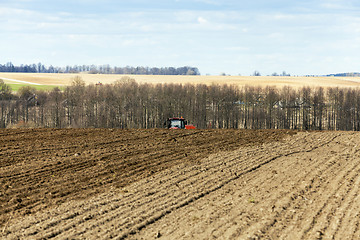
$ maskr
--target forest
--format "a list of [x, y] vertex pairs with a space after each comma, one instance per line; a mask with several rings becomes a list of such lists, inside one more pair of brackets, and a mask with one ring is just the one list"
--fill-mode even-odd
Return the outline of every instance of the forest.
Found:
[[167, 117], [183, 117], [198, 128], [230, 128], [253, 129], [292, 129], [315, 130], [360, 130], [360, 89], [330, 88], [326, 89], [305, 87], [298, 89], [287, 87], [281, 89], [274, 87], [239, 87], [232, 85], [155, 84], [140, 84], [129, 77], [123, 77], [112, 84], [96, 85], [88, 85], [79, 77], [75, 77], [71, 85], [63, 89], [55, 88], [50, 91], [44, 91], [36, 90], [30, 87], [22, 87], [17, 93], [12, 93], [10, 88], [0, 80], [0, 128], [21, 127], [71, 128], [163, 128]]
[[21, 64], [20, 66], [16, 66], [10, 62], [4, 64], [0, 64], [0, 72], [12, 72], [35, 73], [75, 73], [86, 72], [90, 74], [127, 74], [150, 75], [200, 75], [198, 68], [188, 66], [180, 67], [174, 68], [176, 67], [141, 67], [143, 66], [135, 67], [130, 66], [122, 67], [112, 67], [108, 64], [104, 65], [80, 65], [61, 67], [55, 67], [51, 65], [48, 67], [40, 63], [27, 65]]

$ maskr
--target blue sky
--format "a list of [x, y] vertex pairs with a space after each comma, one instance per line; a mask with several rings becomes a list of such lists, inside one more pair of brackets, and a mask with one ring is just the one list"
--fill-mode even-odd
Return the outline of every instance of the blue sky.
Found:
[[112, 66], [127, 66], [172, 67], [191, 66], [198, 67], [202, 75], [208, 74], [215, 75], [222, 73], [234, 75], [250, 75], [256, 70], [265, 75], [285, 71], [293, 75], [322, 74], [360, 71], [360, 0], [304, 0], [300, 1], [284, 0], [167, 0], [155, 0], [151, 1], [139, 0], [126, 1], [120, 0], [55, 0], [0, 0], [0, 63], [12, 62], [16, 65], [42, 62], [47, 66], [51, 64], [55, 66], [93, 64], [97, 65], [108, 64]]

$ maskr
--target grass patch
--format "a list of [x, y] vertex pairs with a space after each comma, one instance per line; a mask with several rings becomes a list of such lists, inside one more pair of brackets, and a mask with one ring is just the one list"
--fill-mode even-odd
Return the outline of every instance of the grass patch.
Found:
[[22, 87], [29, 86], [37, 90], [50, 91], [56, 87], [57, 87], [61, 90], [64, 90], [65, 88], [65, 86], [47, 85], [41, 85], [23, 84], [16, 84], [6, 83], [6, 85], [10, 86], [12, 90], [12, 92], [16, 92]]

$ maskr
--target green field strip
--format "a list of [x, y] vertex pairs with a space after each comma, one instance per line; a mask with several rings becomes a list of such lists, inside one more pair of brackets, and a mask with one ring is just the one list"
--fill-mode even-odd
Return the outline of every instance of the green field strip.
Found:
[[20, 88], [25, 87], [29, 87], [33, 88], [37, 90], [50, 91], [55, 88], [57, 87], [61, 90], [64, 90], [65, 88], [64, 86], [48, 85], [40, 85], [22, 84], [16, 84], [6, 83], [11, 89], [13, 92], [17, 92]]

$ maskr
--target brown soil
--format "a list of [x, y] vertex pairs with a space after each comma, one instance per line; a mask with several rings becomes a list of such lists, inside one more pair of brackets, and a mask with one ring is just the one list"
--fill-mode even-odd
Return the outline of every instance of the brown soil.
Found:
[[240, 239], [255, 238], [276, 239], [356, 239], [360, 238], [360, 162], [360, 133], [346, 132], [317, 132], [217, 130], [174, 131], [162, 130], [62, 129], [44, 129], [24, 130], [0, 130], [0, 236], [4, 239], [155, 239]]

